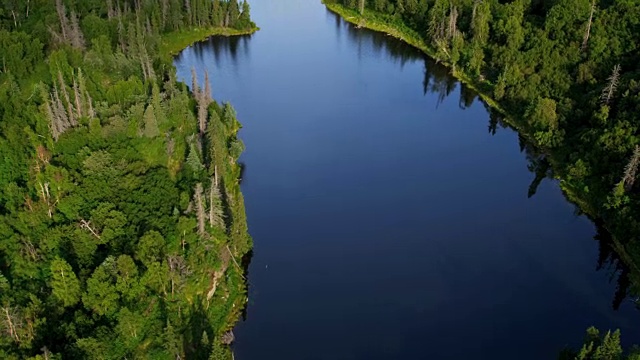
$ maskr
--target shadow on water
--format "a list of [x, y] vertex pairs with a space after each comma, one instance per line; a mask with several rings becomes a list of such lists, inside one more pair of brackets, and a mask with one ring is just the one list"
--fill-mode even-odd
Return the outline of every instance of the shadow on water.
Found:
[[191, 48], [197, 59], [201, 60], [205, 58], [205, 56], [212, 53], [217, 63], [221, 62], [221, 57], [229, 57], [234, 65], [237, 65], [239, 51], [243, 57], [250, 57], [250, 47], [249, 42], [252, 36], [253, 35], [243, 35], [241, 36], [215, 36], [208, 38], [208, 39], [194, 44]]
[[[618, 310], [620, 306], [629, 296], [630, 285], [631, 285], [629, 276], [630, 270], [614, 249], [614, 244], [613, 237], [606, 229], [602, 220], [593, 218], [584, 213], [578, 206], [574, 204], [576, 216], [587, 216], [595, 226], [596, 232], [594, 239], [598, 244], [598, 255], [597, 262], [595, 267], [597, 271], [606, 271], [609, 276], [609, 281], [616, 281], [616, 290], [613, 295], [612, 304], [612, 310]], [[531, 198], [535, 195], [540, 184], [546, 179], [553, 180], [554, 176], [553, 170], [545, 154], [539, 151], [536, 147], [526, 140], [523, 136], [519, 135], [520, 151], [525, 153], [527, 161], [528, 170], [534, 175], [533, 179], [528, 189], [527, 197]], [[502, 116], [493, 109], [486, 107], [491, 114], [489, 124], [489, 133], [495, 136], [497, 127], [506, 128], [512, 128], [504, 122]]]
[[[478, 97], [478, 93], [453, 77], [448, 68], [428, 57], [419, 50], [397, 39], [385, 34], [358, 27], [341, 19], [337, 14], [327, 10], [327, 16], [334, 18], [336, 28], [339, 33], [346, 33], [351, 45], [359, 49], [359, 53], [364, 48], [372, 47], [376, 55], [387, 55], [390, 60], [402, 67], [407, 63], [421, 61], [424, 65], [423, 92], [425, 96], [429, 94], [437, 94], [437, 106], [453, 93], [460, 84], [460, 96], [458, 104], [461, 109], [469, 109]], [[599, 243], [599, 256], [597, 260], [596, 269], [600, 271], [608, 271], [610, 281], [617, 281], [617, 288], [612, 301], [612, 308], [616, 311], [629, 295], [630, 282], [628, 268], [613, 249], [613, 239], [599, 219], [590, 219], [596, 227], [597, 232], [593, 239]], [[535, 195], [540, 184], [546, 179], [554, 179], [553, 172], [547, 158], [523, 137], [519, 135], [520, 151], [526, 154], [528, 169], [534, 176], [527, 193], [529, 199]], [[511, 128], [503, 119], [502, 115], [483, 102], [489, 114], [488, 130], [491, 135], [495, 135], [499, 128], [504, 129]], [[576, 205], [576, 215], [585, 215], [580, 210]]]

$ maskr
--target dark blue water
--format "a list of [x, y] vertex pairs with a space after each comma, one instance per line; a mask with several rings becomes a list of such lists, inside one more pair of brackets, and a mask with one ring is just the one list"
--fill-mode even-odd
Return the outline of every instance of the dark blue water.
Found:
[[215, 38], [188, 48], [176, 60], [179, 78], [190, 84], [190, 67], [195, 67], [201, 77], [207, 68], [216, 100], [232, 102], [245, 126], [240, 135], [248, 148], [240, 160], [246, 165], [243, 182], [250, 231], [256, 244], [249, 272], [250, 290], [246, 321], [238, 324], [234, 348], [237, 360], [364, 359], [554, 359], [564, 345], [580, 346], [586, 327], [622, 328], [624, 337], [633, 337], [638, 317], [629, 300], [623, 300], [619, 310], [612, 310], [616, 282], [611, 269], [596, 270], [599, 254], [595, 226], [566, 201], [554, 180], [544, 180], [533, 197], [526, 196], [535, 175], [529, 168], [536, 154], [523, 152], [516, 132], [498, 126], [492, 136], [489, 110], [470, 92], [415, 50], [387, 36], [352, 27], [330, 13], [319, 2], [298, 0], [252, 1], [252, 14], [262, 30], [249, 38]]

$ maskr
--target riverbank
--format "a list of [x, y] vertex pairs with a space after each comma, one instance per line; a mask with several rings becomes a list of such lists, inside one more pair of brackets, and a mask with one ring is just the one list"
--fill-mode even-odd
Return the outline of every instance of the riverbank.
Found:
[[[380, 14], [366, 8], [363, 14], [338, 4], [329, 4], [322, 1], [328, 10], [338, 15], [351, 24], [371, 30], [384, 33], [400, 40], [420, 50], [428, 56], [448, 67], [455, 78], [478, 93], [479, 97], [488, 105], [504, 116], [503, 120], [531, 144], [537, 144], [526, 123], [519, 121], [492, 97], [494, 85], [488, 81], [476, 79], [463, 72], [458, 70], [450, 63], [444, 59], [438, 57], [436, 50], [427, 44], [417, 32], [396, 20], [390, 22], [387, 15]], [[571, 183], [554, 172], [554, 176], [560, 183], [560, 187], [566, 198], [590, 218], [600, 218], [601, 216], [593, 204], [582, 196]], [[605, 229], [611, 233], [613, 241], [612, 245], [619, 257], [630, 270], [631, 284], [640, 284], [640, 268], [618, 237], [615, 230], [605, 223]], [[541, 152], [546, 154], [552, 168], [557, 170], [558, 166], [551, 153], [541, 148]]]
[[229, 28], [213, 27], [215, 28], [195, 28], [190, 30], [173, 32], [162, 36], [162, 41], [160, 45], [160, 51], [163, 56], [172, 56], [176, 55], [188, 47], [198, 42], [203, 41], [212, 36], [226, 36], [224, 37], [251, 35], [261, 29], [258, 27], [254, 27], [250, 29], [245, 29], [241, 30]]
[[[241, 173], [241, 166], [237, 163], [241, 152], [232, 152], [230, 147], [225, 147], [224, 155], [220, 159], [227, 157], [230, 161], [214, 164], [215, 160], [211, 158], [209, 173], [221, 173], [220, 181], [226, 200], [225, 216], [231, 220], [226, 221], [228, 227], [225, 234], [215, 231], [210, 235], [218, 241], [222, 241], [221, 252], [222, 269], [211, 269], [212, 273], [218, 272], [226, 280], [217, 281], [215, 275], [212, 279], [213, 285], [208, 286], [209, 294], [199, 294], [207, 299], [207, 306], [216, 310], [214, 315], [215, 319], [213, 323], [216, 336], [232, 340], [216, 343], [222, 346], [218, 349], [217, 358], [233, 359], [232, 349], [228, 346], [233, 340], [233, 329], [239, 320], [248, 301], [245, 269], [241, 268], [238, 264], [253, 247], [252, 240], [248, 232], [244, 200], [240, 187]], [[241, 30], [226, 28], [197, 28], [190, 30], [170, 33], [162, 36], [161, 47], [161, 56], [169, 59], [196, 43], [207, 39], [213, 36], [222, 36], [226, 37], [250, 35], [258, 31], [260, 27], [254, 27], [250, 29]], [[234, 110], [233, 121], [218, 129], [223, 133], [216, 132], [216, 142], [227, 144], [242, 144], [237, 135], [242, 126], [235, 116]], [[228, 108], [219, 103], [209, 107], [209, 112], [219, 111], [218, 119], [223, 117]], [[215, 289], [216, 293], [225, 293], [224, 297], [214, 296], [209, 304], [209, 299], [213, 293], [210, 289]], [[190, 95], [191, 99], [197, 101], [192, 89]]]
[[[353, 10], [338, 4], [328, 4], [323, 2], [327, 9], [340, 16], [346, 21], [360, 27], [375, 31], [384, 33], [400, 40], [420, 50], [430, 57], [450, 68], [454, 77], [478, 93], [481, 98], [490, 106], [504, 115], [508, 115], [505, 109], [489, 95], [488, 91], [493, 87], [488, 81], [482, 82], [473, 79], [465, 73], [456, 70], [445, 60], [437, 57], [436, 50], [426, 44], [418, 34], [413, 30], [405, 26], [401, 26], [391, 25], [379, 19], [379, 17], [370, 10], [365, 9], [363, 16]], [[517, 124], [511, 124], [510, 125], [517, 126]]]

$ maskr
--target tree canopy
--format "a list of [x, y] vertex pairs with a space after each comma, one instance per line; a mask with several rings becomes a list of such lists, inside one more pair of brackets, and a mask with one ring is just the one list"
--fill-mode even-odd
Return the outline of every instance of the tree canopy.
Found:
[[[186, 32], [195, 27], [253, 28], [248, 5], [230, 1], [180, 0], [4, 1], [0, 9], [0, 276], [0, 359], [121, 359], [230, 358], [230, 352], [218, 339], [233, 326], [246, 300], [246, 285], [239, 265], [251, 246], [245, 223], [243, 199], [239, 191], [236, 136], [239, 127], [234, 113], [210, 99], [201, 110], [191, 89], [175, 80], [175, 71], [168, 56], [159, 52], [161, 40], [170, 32]], [[215, 132], [204, 141], [198, 139], [199, 120]], [[190, 158], [198, 159], [199, 171], [193, 171]], [[206, 189], [197, 196], [197, 184]]]

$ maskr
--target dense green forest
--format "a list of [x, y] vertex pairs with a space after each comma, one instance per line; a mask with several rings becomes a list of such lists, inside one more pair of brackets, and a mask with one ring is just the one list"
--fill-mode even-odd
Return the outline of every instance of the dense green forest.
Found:
[[207, 74], [194, 75], [190, 88], [176, 81], [171, 57], [166, 53], [173, 45], [165, 40], [184, 41], [192, 30], [199, 36], [217, 29], [254, 30], [247, 1], [227, 0], [2, 0], [0, 10], [0, 289], [0, 359], [230, 359], [231, 328], [247, 300], [242, 260], [251, 247], [239, 185], [240, 168], [236, 161], [244, 146], [235, 135], [240, 127], [233, 107], [213, 101]]

